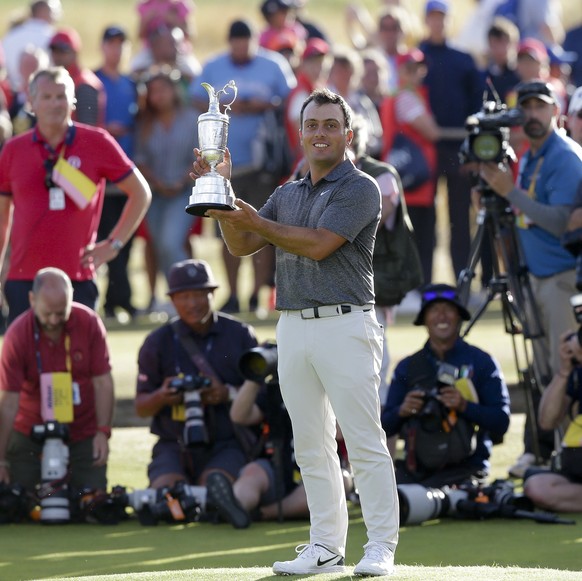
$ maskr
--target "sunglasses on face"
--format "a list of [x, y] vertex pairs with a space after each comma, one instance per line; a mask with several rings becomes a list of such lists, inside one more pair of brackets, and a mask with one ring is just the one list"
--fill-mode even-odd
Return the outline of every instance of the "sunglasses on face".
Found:
[[439, 298], [450, 300], [457, 300], [458, 296], [456, 291], [446, 290], [441, 291], [428, 291], [422, 294], [422, 299], [426, 302], [432, 301]]

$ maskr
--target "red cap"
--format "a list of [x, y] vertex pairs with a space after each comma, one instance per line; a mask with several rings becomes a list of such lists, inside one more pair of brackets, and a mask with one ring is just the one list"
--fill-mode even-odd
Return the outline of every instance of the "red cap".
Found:
[[549, 56], [544, 43], [534, 38], [526, 38], [518, 44], [518, 56], [524, 54], [528, 55], [539, 63], [545, 63], [549, 62]]
[[330, 52], [330, 47], [328, 43], [324, 40], [317, 37], [313, 37], [308, 40], [302, 56], [303, 59], [310, 58], [310, 57], [326, 55]]
[[263, 47], [273, 51], [292, 50], [296, 48], [298, 40], [296, 34], [291, 30], [282, 30], [270, 37]]
[[49, 43], [50, 48], [54, 47], [59, 48], [69, 49], [75, 52], [79, 52], [82, 46], [81, 39], [77, 31], [72, 28], [62, 28], [53, 36]]
[[398, 54], [395, 59], [397, 67], [410, 63], [423, 63], [425, 59], [422, 51], [416, 48], [414, 48], [408, 52], [402, 54]]

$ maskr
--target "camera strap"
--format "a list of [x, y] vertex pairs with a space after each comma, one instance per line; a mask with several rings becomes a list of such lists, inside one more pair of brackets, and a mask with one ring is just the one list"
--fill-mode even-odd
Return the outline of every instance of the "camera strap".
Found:
[[[191, 336], [179, 333], [178, 319], [171, 324], [175, 335], [179, 338], [180, 342], [185, 350], [189, 355], [199, 371], [208, 377], [221, 383], [224, 383], [215, 371], [204, 355], [200, 350]], [[231, 422], [232, 429], [236, 437], [244, 452], [249, 459], [256, 457], [256, 435], [248, 428]], [[205, 410], [208, 414], [208, 430], [211, 441], [214, 441], [215, 431], [215, 421], [214, 408], [211, 406], [205, 406]]]

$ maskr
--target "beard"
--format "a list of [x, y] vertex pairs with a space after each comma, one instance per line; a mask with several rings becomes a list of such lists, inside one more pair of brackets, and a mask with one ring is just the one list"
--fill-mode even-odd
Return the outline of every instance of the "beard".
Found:
[[528, 137], [533, 138], [540, 138], [545, 136], [549, 132], [549, 127], [545, 127], [543, 124], [536, 120], [529, 120], [524, 126], [524, 132]]

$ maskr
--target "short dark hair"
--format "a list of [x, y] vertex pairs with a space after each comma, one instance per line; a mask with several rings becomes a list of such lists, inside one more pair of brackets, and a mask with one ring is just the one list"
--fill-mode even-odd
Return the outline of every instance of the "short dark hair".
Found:
[[350, 107], [343, 97], [333, 92], [326, 88], [321, 88], [313, 91], [305, 100], [301, 109], [300, 116], [300, 126], [302, 129], [303, 123], [303, 115], [305, 109], [309, 103], [314, 102], [319, 106], [327, 104], [336, 104], [341, 107], [344, 117], [345, 129], [352, 130], [352, 112]]

